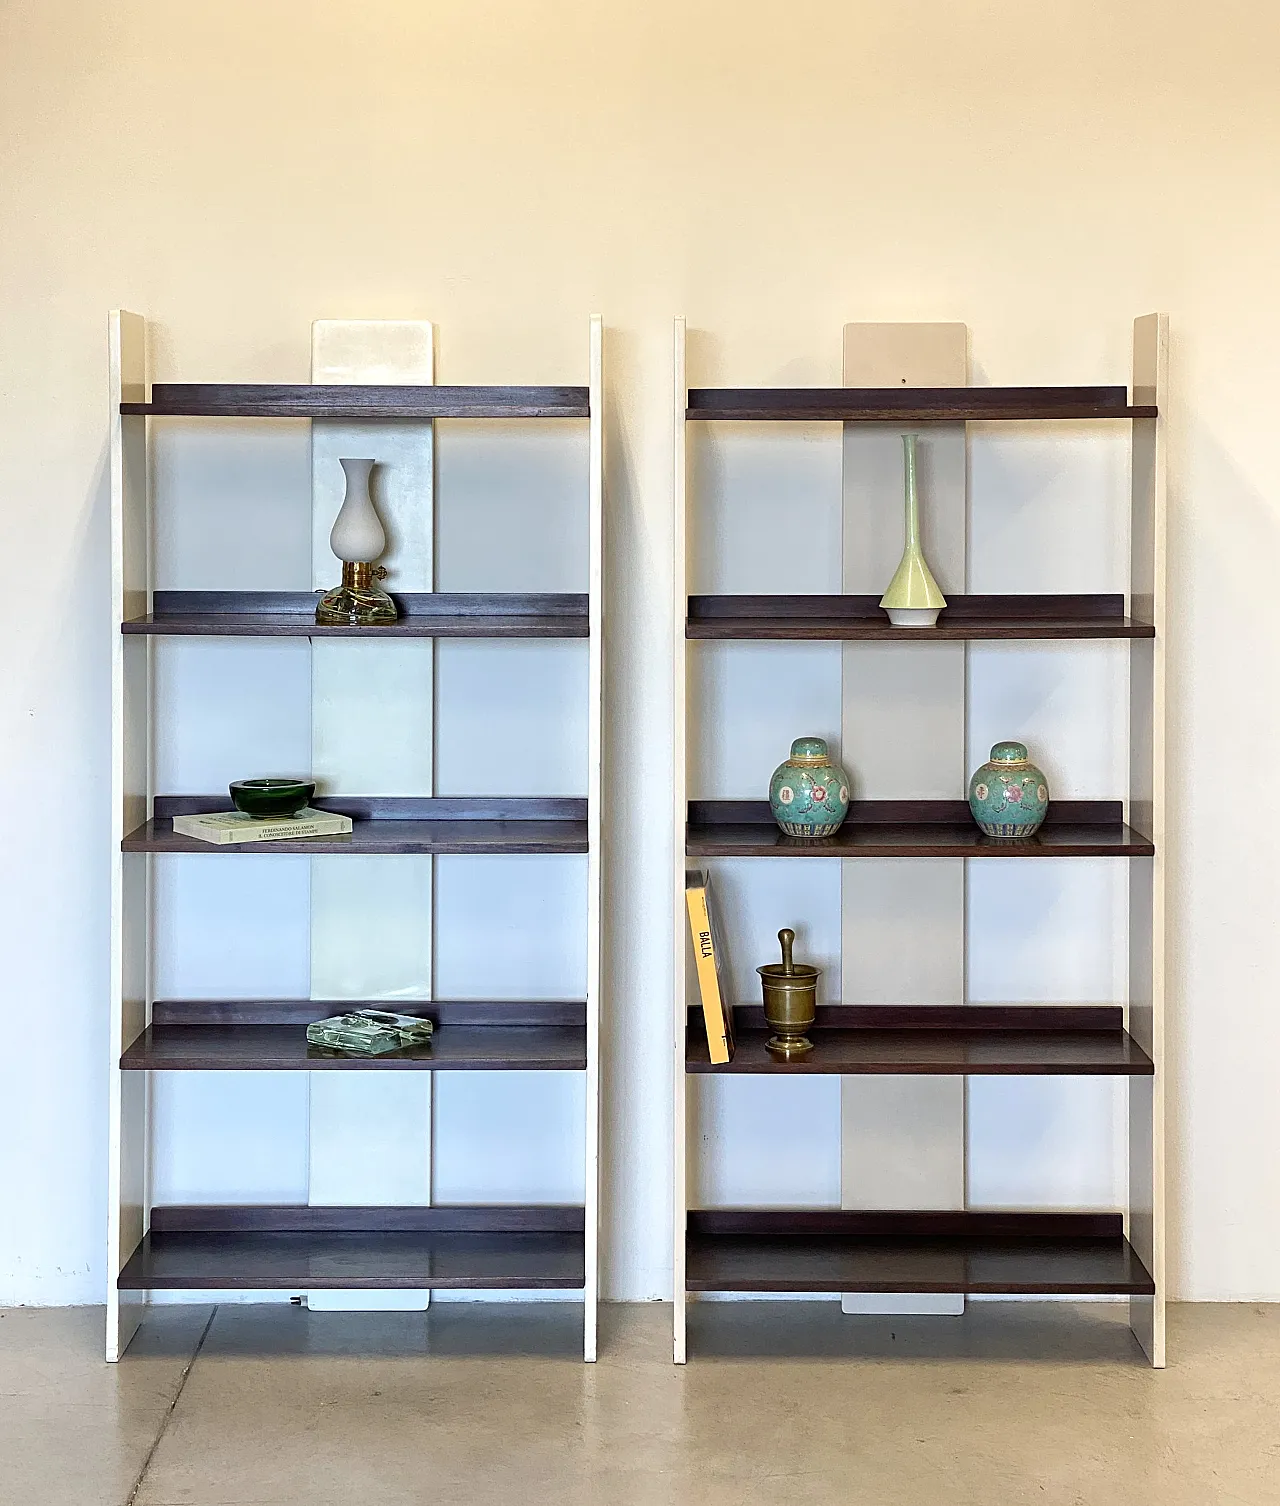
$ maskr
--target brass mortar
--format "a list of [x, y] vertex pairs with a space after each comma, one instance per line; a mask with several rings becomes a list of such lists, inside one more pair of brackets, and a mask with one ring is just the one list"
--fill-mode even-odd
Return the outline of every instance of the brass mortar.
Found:
[[763, 1006], [767, 1025], [774, 1033], [766, 1043], [766, 1049], [776, 1058], [789, 1061], [805, 1054], [814, 1048], [806, 1033], [813, 1025], [816, 1015], [816, 987], [822, 969], [812, 966], [793, 963], [794, 932], [788, 928], [778, 932], [783, 961], [756, 968], [762, 982]]

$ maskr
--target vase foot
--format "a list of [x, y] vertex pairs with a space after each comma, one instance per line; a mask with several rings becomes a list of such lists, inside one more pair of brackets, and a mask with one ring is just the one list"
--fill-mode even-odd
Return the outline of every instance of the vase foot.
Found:
[[887, 613], [892, 626], [904, 628], [931, 628], [936, 626], [940, 608], [899, 608], [889, 607], [884, 609]]

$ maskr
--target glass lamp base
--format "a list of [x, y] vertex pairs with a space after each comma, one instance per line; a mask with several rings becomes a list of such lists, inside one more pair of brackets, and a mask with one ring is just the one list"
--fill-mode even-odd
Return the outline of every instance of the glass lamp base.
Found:
[[326, 592], [317, 605], [315, 618], [317, 625], [345, 626], [367, 626], [392, 624], [398, 620], [398, 613], [392, 598], [377, 585], [352, 586], [344, 583]]

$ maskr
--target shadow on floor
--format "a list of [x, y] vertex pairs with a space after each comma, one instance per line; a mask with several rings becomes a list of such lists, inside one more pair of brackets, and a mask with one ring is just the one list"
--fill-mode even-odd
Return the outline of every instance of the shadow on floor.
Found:
[[[1147, 1363], [1129, 1329], [1125, 1303], [970, 1302], [963, 1317], [892, 1317], [842, 1314], [836, 1301], [691, 1302], [688, 1317], [689, 1362], [720, 1360], [1012, 1360], [1028, 1363]], [[283, 1358], [294, 1356], [582, 1359], [582, 1309], [578, 1303], [436, 1303], [423, 1312], [317, 1312], [285, 1303], [221, 1304], [203, 1345], [204, 1356]], [[193, 1331], [201, 1329], [211, 1309], [153, 1307], [129, 1350], [129, 1358], [191, 1352]], [[600, 1310], [599, 1351], [603, 1359], [621, 1344], [637, 1358], [663, 1363], [670, 1356], [669, 1324], [653, 1323], [658, 1308], [670, 1313], [667, 1303], [643, 1307], [657, 1341], [652, 1354], [635, 1353], [636, 1307], [604, 1305]]]
[[836, 1300], [809, 1302], [691, 1302], [688, 1315], [688, 1359], [779, 1359], [1014, 1360], [1031, 1363], [1147, 1362], [1127, 1325], [1126, 1303], [1023, 1303], [970, 1301], [963, 1317], [843, 1315]]
[[202, 1352], [204, 1356], [309, 1357], [528, 1357], [581, 1359], [583, 1350], [582, 1307], [577, 1303], [435, 1303], [424, 1312], [316, 1312], [291, 1304], [228, 1304], [220, 1306]]

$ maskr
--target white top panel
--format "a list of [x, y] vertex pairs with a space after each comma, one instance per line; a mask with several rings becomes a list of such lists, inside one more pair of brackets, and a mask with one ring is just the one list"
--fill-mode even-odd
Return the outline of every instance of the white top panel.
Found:
[[428, 321], [348, 320], [314, 320], [312, 327], [312, 383], [353, 385], [378, 384], [430, 385], [434, 383], [434, 325]]
[[843, 385], [851, 387], [959, 387], [968, 385], [968, 329], [963, 323], [855, 323], [844, 326]]
[[[340, 579], [341, 568], [329, 545], [329, 536], [345, 495], [345, 478], [338, 462], [344, 458], [372, 458], [375, 462], [369, 489], [388, 543], [378, 562], [388, 570], [388, 590], [420, 593], [434, 589], [434, 448], [432, 423], [312, 422], [313, 587], [328, 588]], [[312, 325], [312, 380], [318, 384], [351, 384], [430, 385], [433, 381], [433, 325], [427, 321], [318, 320]]]

